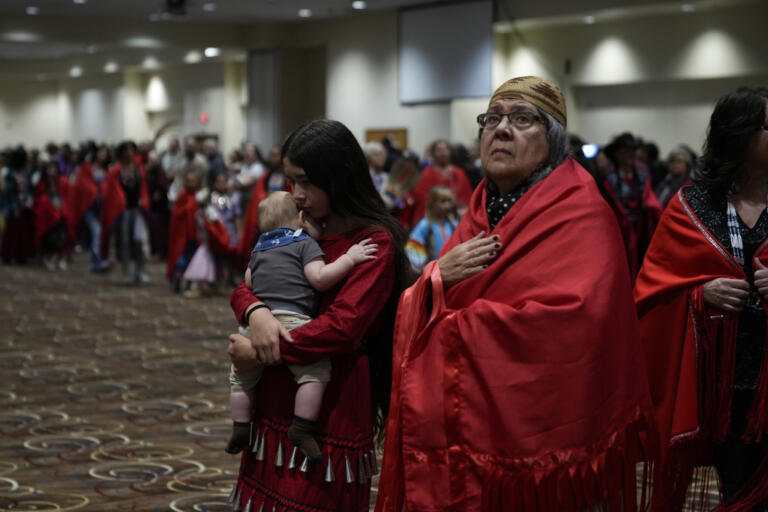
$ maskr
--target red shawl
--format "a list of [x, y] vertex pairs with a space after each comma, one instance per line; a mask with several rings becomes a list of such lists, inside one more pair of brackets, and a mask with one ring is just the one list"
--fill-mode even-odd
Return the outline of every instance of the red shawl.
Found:
[[429, 192], [435, 186], [442, 185], [452, 190], [455, 196], [457, 204], [464, 206], [469, 204], [472, 193], [472, 187], [464, 171], [453, 165], [446, 178], [430, 165], [424, 169], [418, 182], [407, 198], [409, 207], [401, 213], [401, 221], [408, 227], [414, 227], [425, 215]]
[[[640, 337], [646, 354], [651, 391], [662, 443], [659, 470], [655, 482], [665, 484], [654, 489], [654, 506], [656, 510], [679, 510], [692, 476], [694, 465], [703, 462], [711, 440], [721, 440], [728, 431], [730, 411], [738, 314], [729, 314], [705, 305], [702, 295], [702, 284], [719, 277], [746, 279], [746, 275], [731, 254], [719, 244], [695, 215], [685, 200], [681, 188], [666, 208], [638, 276], [634, 293], [639, 316]], [[758, 438], [767, 432], [768, 371], [765, 358], [758, 382], [758, 390], [748, 422], [747, 438]], [[747, 510], [768, 495], [768, 472], [764, 472], [761, 480], [748, 485], [753, 491], [749, 497], [744, 492], [728, 510]], [[768, 253], [765, 242], [757, 252], [762, 261], [768, 261]]]
[[76, 223], [80, 221], [90, 206], [97, 200], [99, 193], [99, 185], [94, 181], [91, 162], [82, 163], [82, 165], [77, 173], [73, 193], [72, 210], [73, 218]]
[[[103, 184], [103, 202], [101, 214], [101, 257], [105, 259], [108, 255], [108, 244], [110, 229], [117, 218], [125, 209], [126, 205], [126, 200], [124, 191], [120, 182], [120, 173], [122, 165], [118, 162], [109, 170], [106, 178]], [[135, 164], [139, 167], [141, 178], [140, 202], [139, 203], [142, 209], [149, 212], [149, 196], [147, 186], [145, 168], [138, 163]]]
[[[635, 511], [636, 497], [635, 463], [644, 459], [650, 434], [651, 406], [638, 341], [626, 261], [617, 224], [589, 174], [570, 158], [524, 195], [490, 233], [499, 235], [502, 248], [498, 257], [487, 269], [444, 292], [438, 262], [429, 263], [420, 279], [401, 296], [395, 329], [392, 391], [377, 512], [424, 511], [580, 511], [604, 502], [613, 510]], [[485, 186], [476, 188], [467, 213], [442, 250], [442, 254], [481, 231], [488, 232]]]
[[58, 193], [61, 203], [61, 208], [57, 209], [54, 205], [46, 190], [46, 181], [45, 177], [38, 183], [35, 189], [34, 211], [36, 220], [35, 225], [35, 246], [39, 249], [43, 237], [49, 230], [63, 219], [66, 223], [68, 244], [74, 239], [74, 225], [72, 212], [71, 189], [67, 176], [61, 175], [57, 177]]
[[191, 193], [183, 189], [174, 203], [171, 216], [167, 254], [166, 275], [169, 280], [172, 279], [177, 259], [184, 253], [189, 240], [197, 240], [197, 232], [195, 218], [198, 207], [195, 198], [195, 193]]

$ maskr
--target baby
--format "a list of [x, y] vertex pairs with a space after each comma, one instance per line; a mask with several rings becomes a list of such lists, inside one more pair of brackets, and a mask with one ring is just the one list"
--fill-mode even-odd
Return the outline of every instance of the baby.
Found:
[[[307, 221], [289, 192], [280, 191], [271, 193], [260, 202], [258, 208], [258, 222], [261, 235], [254, 247], [245, 277], [245, 282], [257, 297], [269, 307], [272, 313], [289, 331], [298, 328], [311, 320], [317, 309], [317, 291], [328, 290], [342, 280], [355, 265], [374, 259], [377, 246], [366, 239], [350, 247], [346, 253], [331, 263], [325, 264], [324, 254], [313, 237], [320, 235], [313, 222]], [[298, 446], [312, 462], [319, 459], [322, 454], [313, 435], [325, 388], [330, 379], [331, 367], [329, 360], [325, 359], [306, 366], [288, 365], [299, 386], [295, 398], [293, 422], [288, 430], [288, 437], [294, 446]], [[225, 451], [238, 454], [249, 443], [251, 410], [254, 399], [254, 391], [263, 371], [235, 372], [233, 366], [230, 373], [230, 407], [233, 420], [233, 432]], [[242, 334], [249, 336], [248, 329], [242, 329]]]

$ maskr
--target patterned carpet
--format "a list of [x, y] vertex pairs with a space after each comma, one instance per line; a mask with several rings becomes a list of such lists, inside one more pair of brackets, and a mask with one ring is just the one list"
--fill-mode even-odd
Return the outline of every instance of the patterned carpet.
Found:
[[226, 296], [192, 299], [172, 295], [167, 289], [161, 264], [150, 265], [152, 284], [139, 287], [116, 284], [117, 275], [89, 275], [86, 255], [78, 254], [67, 272], [49, 272], [38, 266], [15, 267], [0, 266], [0, 489], [0, 511], [231, 511], [228, 501], [240, 460], [222, 451], [229, 434], [227, 334], [233, 331], [234, 321]]

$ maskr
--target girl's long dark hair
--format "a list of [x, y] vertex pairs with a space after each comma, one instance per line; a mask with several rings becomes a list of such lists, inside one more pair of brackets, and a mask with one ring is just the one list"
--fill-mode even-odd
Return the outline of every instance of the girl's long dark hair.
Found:
[[407, 284], [407, 259], [404, 251], [406, 235], [396, 219], [388, 212], [371, 179], [366, 158], [357, 140], [344, 124], [332, 120], [314, 120], [303, 125], [288, 136], [282, 147], [282, 157], [287, 158], [296, 166], [304, 170], [310, 182], [327, 193], [332, 211], [358, 228], [379, 227], [388, 231], [393, 241], [395, 273], [395, 285], [384, 312], [381, 332], [364, 340], [365, 350], [369, 357], [371, 372], [371, 386], [374, 426], [380, 441], [388, 409], [391, 384], [392, 346], [395, 314], [400, 294]]
[[741, 179], [745, 171], [747, 152], [752, 137], [765, 123], [765, 109], [768, 98], [768, 87], [740, 87], [739, 89], [720, 98], [716, 105], [711, 117], [700, 168], [693, 179], [712, 192], [725, 195], [730, 191], [733, 185]]

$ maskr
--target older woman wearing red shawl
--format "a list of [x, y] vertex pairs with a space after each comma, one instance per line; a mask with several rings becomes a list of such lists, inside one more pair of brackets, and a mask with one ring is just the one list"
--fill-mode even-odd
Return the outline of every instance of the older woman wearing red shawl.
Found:
[[[657, 510], [680, 511], [696, 466], [715, 466], [726, 503], [717, 510], [735, 511], [764, 510], [768, 502], [768, 366], [766, 322], [768, 298], [768, 199], [768, 88], [740, 89], [721, 98], [712, 115], [701, 168], [693, 186], [682, 187], [668, 204], [636, 281], [635, 295], [640, 321], [640, 334], [647, 356], [650, 384], [663, 444], [654, 498]], [[703, 501], [697, 499], [698, 509], [709, 509]]]
[[613, 511], [636, 511], [636, 465], [651, 450], [651, 404], [635, 329], [636, 323], [626, 262], [616, 222], [589, 174], [567, 155], [565, 100], [555, 84], [537, 77], [521, 77], [507, 81], [495, 91], [486, 113], [477, 116], [481, 128], [481, 157], [487, 178], [475, 190], [467, 212], [437, 261], [427, 264], [421, 278], [401, 296], [395, 329], [392, 395], [377, 506], [377, 512], [421, 511], [585, 511], [597, 506]]

